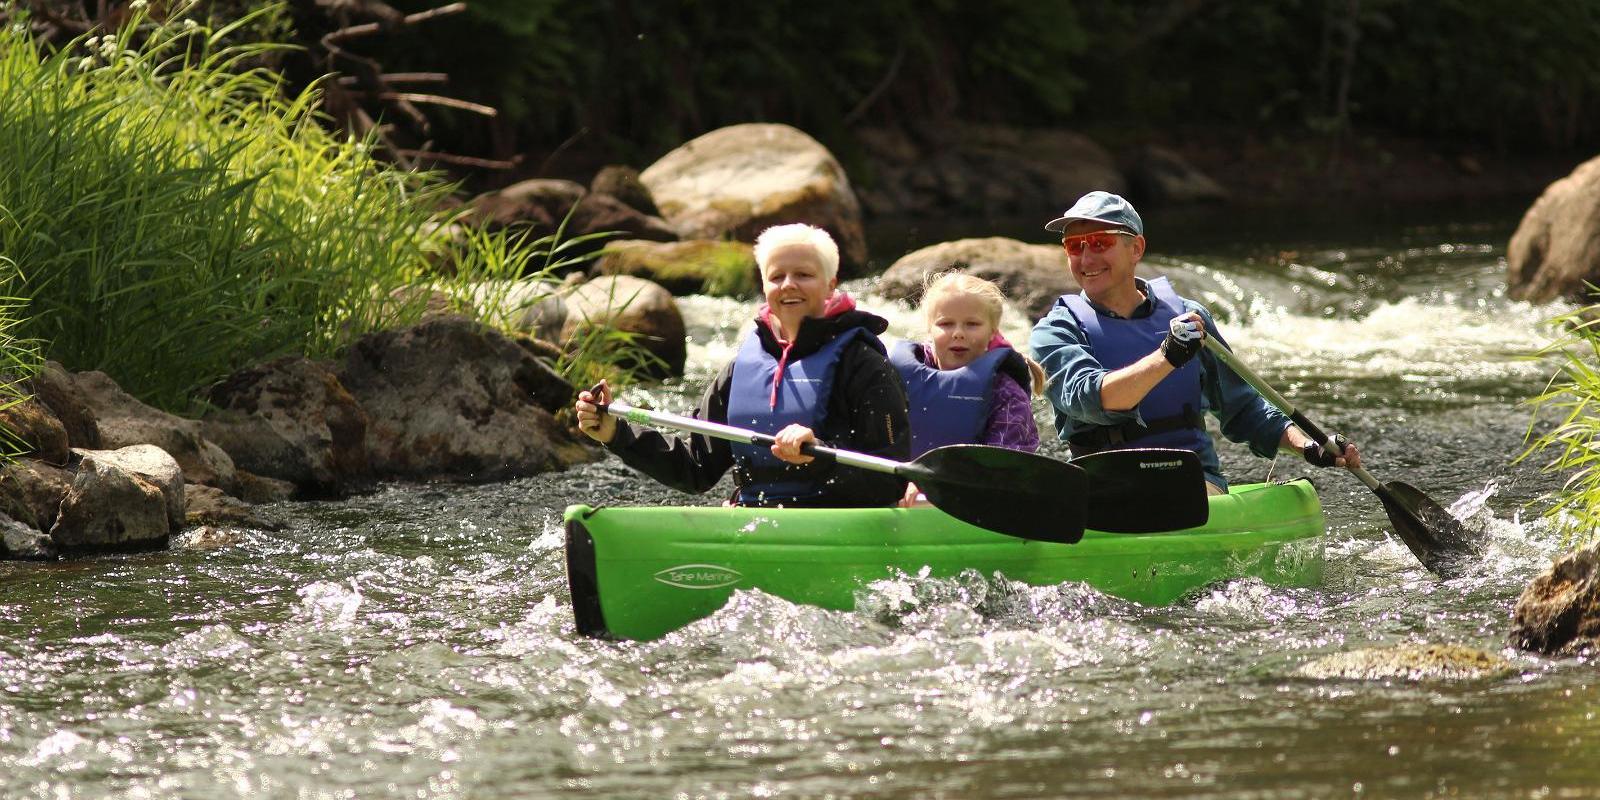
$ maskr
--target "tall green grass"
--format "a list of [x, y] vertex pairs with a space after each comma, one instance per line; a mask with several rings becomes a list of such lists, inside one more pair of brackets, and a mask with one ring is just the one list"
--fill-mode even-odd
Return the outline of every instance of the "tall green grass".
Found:
[[[44, 343], [45, 354], [73, 370], [103, 369], [134, 395], [163, 408], [183, 411], [204, 386], [240, 367], [291, 352], [327, 358], [364, 333], [414, 322], [423, 312], [428, 293], [397, 291], [404, 287], [503, 280], [514, 277], [540, 258], [550, 267], [555, 242], [501, 234], [450, 236], [458, 216], [440, 209], [451, 188], [432, 175], [403, 171], [373, 159], [369, 142], [334, 136], [320, 122], [317, 89], [286, 97], [278, 76], [260, 67], [281, 45], [232, 42], [258, 15], [278, 13], [276, 5], [217, 29], [176, 17], [159, 24], [137, 14], [118, 32], [47, 51], [18, 27], [0, 30], [0, 257], [15, 267], [0, 274], [0, 295], [21, 298], [16, 335]], [[455, 266], [442, 278], [431, 265], [442, 251]]]
[[[16, 331], [19, 325], [18, 310], [23, 303], [15, 298], [0, 297], [0, 413], [30, 398], [27, 383], [37, 372], [40, 362], [37, 343], [18, 338]], [[16, 456], [29, 450], [31, 446], [6, 425], [0, 423], [0, 465], [7, 463]], [[0, 257], [0, 276], [15, 274], [15, 265]]]
[[[1564, 334], [1541, 351], [1538, 355], [1557, 370], [1543, 393], [1528, 401], [1534, 408], [1534, 423], [1530, 424], [1528, 448], [1518, 461], [1540, 455], [1549, 458], [1542, 466], [1547, 471], [1567, 475], [1561, 487], [1548, 498], [1551, 502], [1543, 514], [1556, 525], [1565, 545], [1577, 547], [1600, 541], [1600, 304], [1556, 317], [1550, 322]], [[1537, 435], [1533, 426], [1546, 412], [1561, 420], [1548, 431]]]

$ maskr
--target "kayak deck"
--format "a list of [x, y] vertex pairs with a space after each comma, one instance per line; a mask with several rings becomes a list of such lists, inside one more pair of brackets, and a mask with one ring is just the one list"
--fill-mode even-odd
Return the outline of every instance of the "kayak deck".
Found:
[[570, 507], [565, 511], [568, 577], [578, 630], [585, 635], [650, 640], [718, 611], [736, 589], [758, 589], [794, 602], [839, 610], [853, 610], [857, 589], [898, 572], [948, 578], [970, 569], [1038, 586], [1081, 580], [1103, 592], [1145, 604], [1167, 604], [1202, 586], [1224, 580], [1253, 576], [1279, 586], [1316, 586], [1322, 579], [1324, 519], [1318, 497], [1308, 481], [1237, 486], [1227, 495], [1210, 498], [1210, 518], [1203, 527], [1157, 533], [1117, 534], [1091, 530], [1076, 544], [1023, 540], [971, 526], [930, 507], [854, 509], [771, 509], [732, 507]]

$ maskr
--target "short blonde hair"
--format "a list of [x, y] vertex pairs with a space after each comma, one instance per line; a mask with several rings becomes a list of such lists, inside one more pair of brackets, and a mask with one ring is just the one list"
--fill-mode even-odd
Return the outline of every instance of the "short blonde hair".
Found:
[[922, 296], [921, 307], [925, 321], [931, 326], [933, 308], [938, 299], [945, 296], [966, 295], [978, 299], [987, 313], [989, 323], [998, 330], [1005, 303], [1004, 295], [996, 284], [990, 281], [957, 271], [948, 271], [930, 275]]
[[810, 247], [816, 255], [822, 270], [824, 279], [830, 281], [836, 277], [840, 259], [838, 246], [826, 230], [804, 223], [793, 223], [766, 228], [757, 238], [754, 245], [754, 257], [759, 269], [764, 273], [771, 257], [776, 250], [793, 245]]
[[[965, 295], [978, 299], [987, 313], [990, 324], [998, 332], [1005, 304], [1005, 297], [999, 287], [991, 281], [953, 270], [928, 276], [921, 303], [921, 308], [925, 322], [931, 331], [933, 326], [932, 311], [939, 298], [947, 296]], [[1031, 381], [1031, 395], [1042, 395], [1046, 382], [1046, 377], [1041, 364], [1017, 350], [1027, 367]]]

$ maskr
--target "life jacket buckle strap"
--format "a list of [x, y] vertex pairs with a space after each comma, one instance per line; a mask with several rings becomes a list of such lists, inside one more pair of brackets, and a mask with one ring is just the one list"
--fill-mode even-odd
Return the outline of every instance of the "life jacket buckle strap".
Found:
[[1204, 417], [1189, 405], [1185, 405], [1182, 413], [1152, 420], [1143, 425], [1132, 422], [1114, 426], [1099, 426], [1076, 432], [1067, 440], [1071, 446], [1091, 452], [1109, 447], [1121, 446], [1152, 435], [1189, 428], [1204, 429]]

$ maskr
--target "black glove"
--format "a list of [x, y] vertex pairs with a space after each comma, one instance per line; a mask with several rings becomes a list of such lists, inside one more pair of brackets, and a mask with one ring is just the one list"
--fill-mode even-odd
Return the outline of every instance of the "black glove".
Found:
[[1169, 330], [1161, 345], [1161, 350], [1165, 358], [1175, 369], [1180, 368], [1193, 358], [1203, 347], [1204, 330], [1203, 323], [1193, 319], [1174, 318], [1169, 325]]
[[[1335, 460], [1337, 456], [1330, 454], [1320, 445], [1313, 441], [1303, 446], [1302, 450], [1305, 460], [1313, 466], [1325, 468], [1335, 466]], [[1332, 438], [1334, 446], [1337, 448], [1339, 456], [1343, 456], [1348, 446], [1348, 441], [1336, 433]]]

